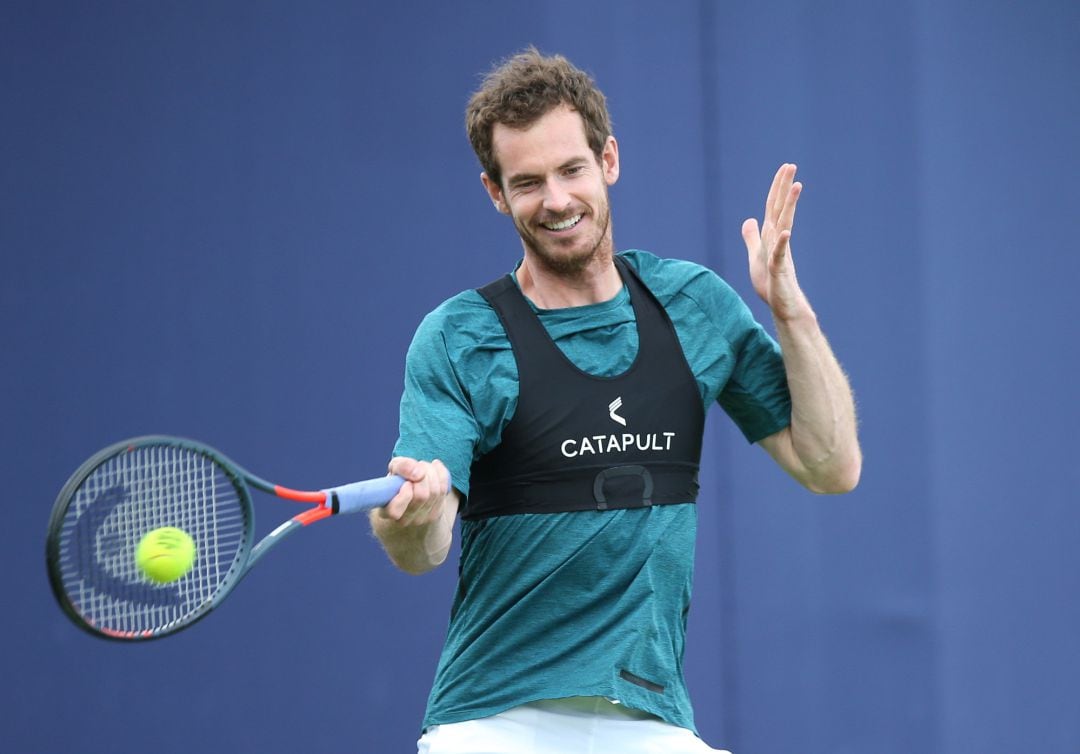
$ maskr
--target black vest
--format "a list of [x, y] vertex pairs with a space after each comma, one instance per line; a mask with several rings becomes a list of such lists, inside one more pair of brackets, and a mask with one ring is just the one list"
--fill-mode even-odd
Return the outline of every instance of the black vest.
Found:
[[616, 255], [615, 264], [629, 292], [635, 315], [639, 344], [635, 362], [621, 375], [609, 378], [590, 375], [577, 368], [558, 348], [509, 274], [477, 290], [495, 308], [511, 344], [519, 374], [519, 394], [515, 414], [503, 431], [499, 445], [472, 464], [470, 492], [462, 511], [463, 519], [480, 519], [499, 515], [642, 507], [651, 505], [696, 502], [704, 416], [701, 394], [668, 315], [630, 265]]

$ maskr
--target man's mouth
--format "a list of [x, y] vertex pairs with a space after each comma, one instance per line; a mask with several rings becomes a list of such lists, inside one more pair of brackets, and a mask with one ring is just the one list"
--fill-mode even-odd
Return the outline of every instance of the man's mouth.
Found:
[[539, 224], [547, 230], [558, 232], [568, 230], [576, 226], [583, 218], [583, 214], [577, 214], [564, 220], [544, 222]]

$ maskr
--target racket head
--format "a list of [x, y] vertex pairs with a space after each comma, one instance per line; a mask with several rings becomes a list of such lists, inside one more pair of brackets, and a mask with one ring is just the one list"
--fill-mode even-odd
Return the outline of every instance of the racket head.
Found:
[[[190, 440], [165, 436], [145, 436], [122, 441], [99, 451], [76, 470], [58, 494], [50, 519], [46, 541], [46, 560], [51, 588], [62, 609], [75, 624], [94, 635], [117, 640], [136, 641], [160, 638], [186, 628], [210, 612], [244, 575], [254, 539], [254, 512], [245, 472], [211, 447]], [[190, 570], [174, 582], [160, 584], [152, 581], [137, 567], [135, 551], [144, 534], [167, 525], [185, 530], [195, 542], [195, 560]]]

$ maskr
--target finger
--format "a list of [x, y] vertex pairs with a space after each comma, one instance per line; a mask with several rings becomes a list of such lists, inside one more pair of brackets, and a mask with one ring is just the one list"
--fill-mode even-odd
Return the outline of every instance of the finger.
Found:
[[399, 490], [397, 494], [389, 503], [381, 509], [380, 514], [399, 522], [413, 499], [413, 492], [412, 483], [406, 482]]
[[424, 495], [421, 499], [419, 492], [416, 497], [423, 501], [416, 514], [418, 519], [429, 520], [434, 518], [449, 490], [449, 471], [441, 461], [435, 459], [428, 466], [428, 470], [422, 483]]
[[795, 181], [788, 190], [786, 201], [778, 218], [777, 227], [788, 230], [792, 229], [797, 204], [803, 188], [801, 183]]
[[388, 473], [397, 475], [409, 481], [419, 481], [423, 475], [423, 470], [420, 462], [414, 459], [405, 457], [393, 457], [388, 466]]
[[441, 504], [442, 497], [434, 497], [415, 511], [415, 516], [411, 522], [418, 524], [428, 524], [437, 519], [441, 510]]
[[764, 220], [767, 224], [775, 222], [781, 211], [786, 198], [787, 190], [794, 174], [794, 166], [785, 163], [776, 171], [766, 202], [766, 211]]
[[760, 249], [761, 239], [757, 220], [753, 218], [746, 219], [742, 225], [741, 232], [749, 254], [753, 255]]
[[448, 468], [440, 460], [436, 459], [432, 461], [432, 467], [435, 473], [435, 486], [434, 490], [438, 498], [446, 497], [450, 490], [450, 474]]
[[431, 481], [433, 474], [430, 463], [421, 462], [417, 464], [418, 470], [418, 478], [414, 478], [413, 483], [413, 500], [421, 504], [428, 502], [432, 494], [431, 487], [432, 489]]
[[774, 176], [766, 199], [763, 217], [763, 222], [767, 221], [772, 213], [775, 203], [782, 171], [784, 166], [781, 167]]
[[788, 163], [783, 166], [781, 170], [781, 178], [777, 196], [777, 201], [775, 218], [778, 223], [790, 201], [790, 193], [796, 171], [796, 165]]

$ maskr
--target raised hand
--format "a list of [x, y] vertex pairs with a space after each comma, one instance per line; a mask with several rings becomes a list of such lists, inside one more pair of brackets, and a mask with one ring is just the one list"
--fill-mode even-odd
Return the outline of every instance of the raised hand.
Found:
[[798, 316], [808, 310], [808, 304], [798, 284], [792, 259], [790, 242], [797, 203], [802, 190], [802, 184], [794, 180], [796, 168], [794, 164], [785, 163], [777, 170], [767, 197], [764, 214], [760, 228], [756, 219], [750, 217], [742, 224], [742, 235], [748, 251], [750, 277], [755, 290], [768, 305], [775, 318], [785, 320]]

